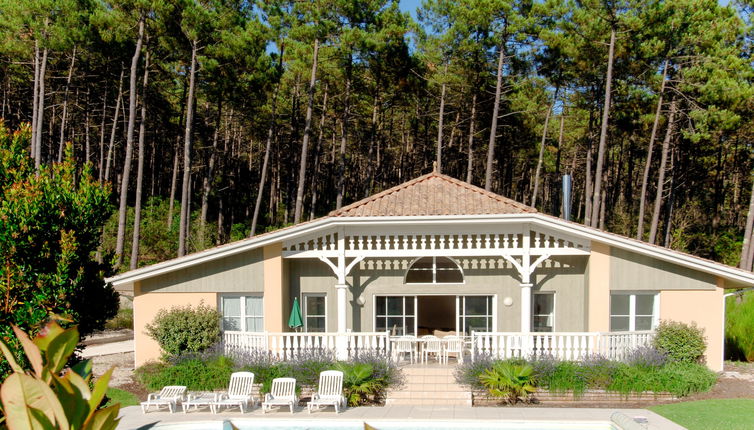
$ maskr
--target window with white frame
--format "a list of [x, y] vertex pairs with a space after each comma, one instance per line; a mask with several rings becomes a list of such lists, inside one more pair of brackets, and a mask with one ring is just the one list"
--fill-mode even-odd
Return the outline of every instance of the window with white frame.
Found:
[[537, 332], [550, 332], [554, 331], [554, 303], [555, 297], [554, 293], [548, 292], [538, 292], [533, 294], [532, 299], [532, 331]]
[[326, 294], [303, 294], [304, 312], [304, 316], [305, 332], [326, 332]]
[[464, 282], [463, 272], [457, 263], [453, 260], [447, 257], [423, 257], [414, 261], [406, 273], [405, 279], [405, 283], [410, 284], [458, 284]]
[[610, 331], [636, 331], [651, 330], [655, 328], [657, 324], [658, 314], [658, 305], [657, 294], [653, 293], [612, 293], [610, 303]]
[[471, 335], [471, 331], [486, 332], [493, 331], [493, 296], [461, 296], [459, 304], [459, 325], [460, 331], [467, 335]]
[[259, 332], [264, 331], [263, 305], [263, 299], [261, 295], [222, 295], [221, 300], [222, 326], [223, 331], [236, 331]]
[[416, 334], [416, 296], [377, 296], [375, 299], [375, 331], [382, 331], [389, 330], [392, 336], [412, 335]]

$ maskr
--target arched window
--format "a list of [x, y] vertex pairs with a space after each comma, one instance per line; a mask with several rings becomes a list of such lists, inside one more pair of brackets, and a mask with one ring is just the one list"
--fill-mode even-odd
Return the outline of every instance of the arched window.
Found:
[[447, 257], [423, 257], [414, 261], [407, 271], [405, 278], [405, 283], [410, 284], [453, 284], [464, 283], [463, 271], [455, 261]]

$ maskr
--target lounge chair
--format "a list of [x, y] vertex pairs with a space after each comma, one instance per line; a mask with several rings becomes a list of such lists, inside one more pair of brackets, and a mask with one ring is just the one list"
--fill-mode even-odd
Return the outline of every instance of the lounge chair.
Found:
[[345, 397], [342, 395], [343, 377], [343, 372], [335, 370], [321, 371], [317, 391], [314, 395], [313, 393], [312, 400], [307, 405], [309, 414], [315, 408], [319, 410], [318, 408], [333, 405], [337, 414], [341, 407], [345, 407], [346, 403]]
[[148, 394], [147, 401], [141, 402], [141, 406], [143, 413], [147, 412], [150, 406], [154, 406], [159, 410], [159, 406], [167, 406], [170, 412], [174, 413], [177, 408], [177, 403], [183, 400], [187, 389], [187, 386], [166, 386], [158, 393], [152, 393]]
[[293, 414], [296, 401], [295, 388], [296, 382], [295, 378], [277, 378], [272, 380], [271, 392], [265, 394], [265, 399], [262, 403], [262, 410], [264, 414], [274, 406], [289, 406], [291, 414]]
[[220, 408], [224, 406], [227, 407], [238, 406], [243, 414], [249, 407], [250, 403], [252, 408], [256, 403], [256, 399], [253, 397], [252, 393], [255, 375], [251, 372], [236, 372], [231, 374], [228, 390], [227, 392], [219, 394], [218, 399], [211, 403], [210, 407], [213, 413], [218, 413]]

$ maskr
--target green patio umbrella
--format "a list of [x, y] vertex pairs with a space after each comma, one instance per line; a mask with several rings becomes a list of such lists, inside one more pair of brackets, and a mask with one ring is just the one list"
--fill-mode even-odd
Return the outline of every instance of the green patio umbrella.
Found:
[[295, 297], [292, 307], [290, 317], [288, 322], [288, 326], [293, 329], [299, 328], [303, 326], [301, 310], [297, 297]]

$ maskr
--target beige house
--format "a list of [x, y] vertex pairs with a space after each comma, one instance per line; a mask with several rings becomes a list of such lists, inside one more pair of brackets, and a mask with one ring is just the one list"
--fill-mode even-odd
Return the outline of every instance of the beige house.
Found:
[[[135, 365], [158, 358], [159, 346], [143, 332], [160, 309], [203, 302], [220, 310], [226, 344], [289, 353], [312, 346], [332, 348], [344, 357], [358, 348], [389, 349], [393, 336], [455, 333], [466, 336], [473, 353], [492, 353], [502, 356], [544, 352], [568, 358], [599, 352], [615, 358], [649, 339], [660, 319], [693, 322], [704, 328], [708, 340], [707, 363], [714, 371], [723, 369], [724, 290], [754, 286], [753, 273], [538, 213], [535, 209], [444, 175], [430, 173], [335, 211], [319, 219], [120, 274], [107, 280], [119, 288], [134, 288]], [[302, 304], [304, 328], [295, 334], [287, 326], [294, 297]]]

